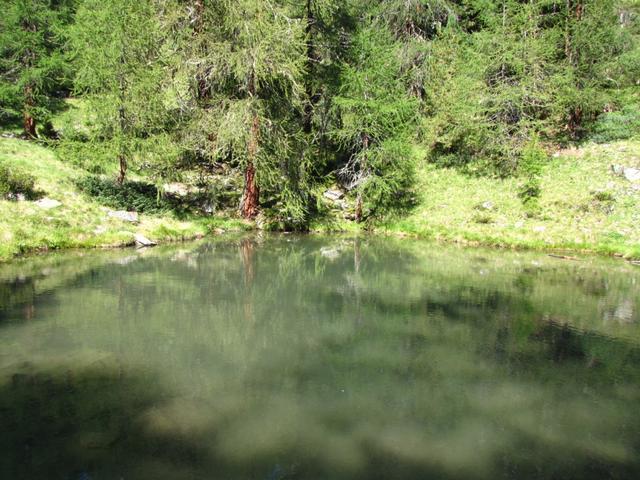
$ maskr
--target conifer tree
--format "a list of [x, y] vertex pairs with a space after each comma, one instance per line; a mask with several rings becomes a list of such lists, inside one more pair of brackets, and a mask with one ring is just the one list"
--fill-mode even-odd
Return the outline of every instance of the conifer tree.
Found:
[[68, 64], [64, 55], [64, 28], [73, 18], [73, 0], [63, 0], [54, 2], [43, 0], [0, 0], [0, 121], [8, 121], [22, 116], [24, 135], [30, 138], [36, 138], [38, 124], [48, 126], [52, 111], [57, 106], [56, 96], [60, 90], [68, 89], [70, 85]]
[[306, 174], [296, 150], [297, 128], [295, 118], [301, 107], [304, 94], [303, 79], [305, 59], [304, 24], [288, 16], [285, 8], [270, 0], [239, 0], [218, 3], [213, 11], [208, 12], [206, 31], [201, 34], [200, 42], [206, 42], [207, 46], [192, 63], [199, 65], [199, 89], [206, 89], [209, 97], [206, 101], [207, 116], [199, 124], [205, 128], [204, 136], [211, 147], [213, 158], [229, 160], [241, 166], [244, 178], [244, 187], [240, 210], [243, 217], [254, 218], [259, 212], [261, 191], [265, 190], [293, 217], [300, 218], [304, 216], [304, 204], [298, 192], [301, 177]]
[[410, 186], [414, 174], [410, 146], [410, 139], [417, 109], [415, 98], [408, 96], [400, 75], [400, 67], [397, 46], [388, 32], [383, 28], [376, 29], [370, 28], [361, 30], [352, 39], [351, 60], [343, 65], [340, 77], [340, 91], [334, 102], [338, 123], [332, 134], [351, 157], [339, 173], [348, 187], [356, 191], [356, 220], [361, 221], [388, 208], [394, 201], [399, 202]]
[[163, 65], [163, 42], [165, 38], [153, 0], [114, 0], [107, 2], [96, 0], [84, 0], [78, 10], [76, 23], [70, 31], [76, 69], [76, 92], [84, 94], [89, 101], [98, 127], [92, 140], [108, 143], [117, 159], [119, 168], [118, 183], [124, 182], [129, 165], [136, 152], [140, 151], [144, 141], [163, 131], [167, 120], [166, 97], [163, 87], [164, 74]]

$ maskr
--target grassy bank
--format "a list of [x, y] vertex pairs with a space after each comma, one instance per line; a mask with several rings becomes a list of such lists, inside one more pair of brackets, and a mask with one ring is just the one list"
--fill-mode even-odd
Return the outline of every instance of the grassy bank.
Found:
[[[518, 196], [522, 180], [517, 178], [499, 179], [469, 177], [453, 169], [442, 169], [423, 163], [419, 170], [416, 206], [408, 215], [388, 221], [375, 229], [378, 233], [408, 235], [448, 242], [522, 249], [584, 251], [640, 259], [640, 187], [613, 173], [610, 165], [640, 167], [640, 141], [627, 141], [604, 145], [591, 144], [579, 149], [561, 151], [551, 157], [542, 174], [539, 208], [534, 211], [524, 205]], [[67, 248], [90, 248], [126, 246], [134, 243], [134, 234], [139, 233], [158, 243], [198, 238], [217, 231], [250, 229], [250, 225], [239, 220], [219, 217], [178, 216], [171, 212], [151, 215], [141, 214], [138, 223], [133, 224], [108, 216], [109, 210], [96, 199], [81, 193], [75, 181], [85, 175], [84, 171], [57, 160], [52, 150], [24, 140], [0, 138], [0, 162], [19, 167], [37, 178], [36, 188], [42, 197], [60, 202], [60, 206], [49, 209], [41, 208], [36, 201], [16, 201], [0, 200], [0, 261], [31, 252]], [[352, 222], [325, 220], [313, 226], [316, 231], [339, 230], [358, 232], [360, 227]]]
[[640, 141], [625, 141], [604, 145], [590, 144], [578, 149], [559, 151], [551, 157], [542, 174], [539, 207], [533, 212], [523, 204], [518, 195], [522, 180], [517, 178], [499, 179], [477, 178], [466, 176], [453, 169], [439, 169], [429, 165], [421, 166], [418, 184], [418, 205], [408, 216], [385, 223], [377, 230], [387, 233], [397, 233], [453, 242], [522, 249], [585, 251], [640, 259], [640, 184], [635, 184], [613, 173], [611, 165], [619, 165], [640, 168]]
[[242, 221], [224, 218], [187, 216], [180, 218], [171, 213], [159, 215], [140, 215], [138, 223], [133, 224], [108, 216], [109, 209], [88, 196], [78, 192], [75, 181], [87, 173], [57, 160], [51, 150], [30, 142], [16, 139], [0, 138], [0, 162], [20, 169], [36, 177], [36, 187], [40, 197], [58, 201], [60, 205], [51, 209], [42, 208], [37, 201], [18, 201], [0, 200], [0, 261], [9, 259], [17, 255], [38, 251], [67, 248], [88, 248], [125, 246], [134, 244], [134, 236], [137, 232], [158, 243], [198, 238], [221, 229], [239, 229], [248, 228]]

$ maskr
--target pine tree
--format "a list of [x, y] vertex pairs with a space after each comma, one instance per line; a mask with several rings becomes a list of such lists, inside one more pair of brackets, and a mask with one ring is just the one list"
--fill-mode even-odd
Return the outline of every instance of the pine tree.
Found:
[[59, 104], [56, 97], [59, 91], [68, 89], [70, 73], [64, 54], [64, 30], [73, 17], [74, 0], [64, 0], [53, 2], [45, 0], [0, 0], [0, 9], [2, 13], [0, 20], [0, 121], [9, 121], [22, 116], [24, 133], [28, 138], [36, 138], [39, 124], [49, 126], [51, 113]]

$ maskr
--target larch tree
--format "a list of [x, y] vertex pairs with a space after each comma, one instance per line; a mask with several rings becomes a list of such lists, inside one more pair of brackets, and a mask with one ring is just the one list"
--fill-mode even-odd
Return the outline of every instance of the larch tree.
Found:
[[76, 68], [76, 90], [89, 100], [97, 128], [94, 133], [93, 140], [108, 143], [118, 163], [118, 183], [124, 182], [130, 162], [156, 134], [162, 134], [167, 125], [167, 98], [163, 85], [165, 77], [163, 44], [165, 37], [155, 3], [151, 0], [114, 0], [107, 2], [96, 0], [84, 0], [78, 9], [76, 22], [71, 30], [71, 42]]
[[210, 22], [206, 50], [201, 50], [202, 57], [194, 60], [206, 74], [199, 77], [205, 82], [209, 97], [207, 101], [210, 125], [206, 137], [216, 158], [234, 162], [243, 169], [244, 184], [240, 210], [242, 217], [250, 219], [257, 215], [261, 204], [261, 191], [267, 190], [283, 211], [288, 211], [292, 218], [304, 216], [304, 203], [299, 197], [298, 185], [305, 169], [296, 150], [298, 130], [295, 118], [301, 110], [304, 95], [303, 74], [305, 66], [305, 24], [289, 16], [285, 8], [271, 0], [238, 0], [218, 3], [216, 10], [208, 17]]
[[0, 20], [0, 121], [8, 121], [21, 117], [25, 136], [32, 138], [38, 137], [38, 123], [51, 130], [50, 119], [52, 112], [60, 103], [57, 98], [59, 91], [70, 89], [70, 73], [64, 53], [65, 27], [73, 20], [74, 0], [49, 1], [45, 0], [0, 0], [0, 9], [2, 13]]
[[414, 129], [417, 106], [417, 100], [408, 94], [400, 73], [400, 64], [397, 46], [390, 33], [383, 28], [368, 28], [360, 31], [353, 37], [351, 47], [351, 59], [343, 65], [340, 77], [341, 87], [334, 101], [334, 108], [338, 121], [332, 135], [350, 157], [338, 173], [349, 189], [356, 192], [356, 220], [361, 221], [382, 212], [394, 203], [400, 203], [410, 187], [414, 173], [410, 139]]

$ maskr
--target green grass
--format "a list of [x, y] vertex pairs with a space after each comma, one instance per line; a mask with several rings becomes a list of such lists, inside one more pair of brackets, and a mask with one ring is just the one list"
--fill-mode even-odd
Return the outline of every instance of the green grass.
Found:
[[[453, 169], [442, 169], [423, 163], [419, 170], [417, 190], [418, 206], [406, 216], [389, 221], [374, 228], [377, 233], [405, 235], [457, 243], [519, 249], [586, 251], [640, 259], [640, 190], [633, 189], [631, 183], [611, 172], [611, 164], [640, 167], [640, 141], [628, 140], [605, 145], [588, 145], [580, 149], [564, 151], [549, 160], [541, 176], [541, 195], [536, 208], [525, 207], [518, 196], [522, 180], [517, 178], [499, 179], [469, 177]], [[246, 230], [254, 227], [238, 219], [193, 216], [179, 219], [171, 213], [140, 214], [140, 224], [134, 225], [107, 217], [107, 207], [78, 191], [76, 180], [87, 174], [82, 169], [59, 161], [50, 149], [23, 140], [0, 138], [0, 163], [20, 168], [37, 178], [36, 188], [46, 197], [60, 201], [63, 206], [50, 210], [43, 210], [33, 201], [16, 202], [0, 200], [0, 261], [30, 252], [67, 248], [93, 248], [132, 245], [134, 233], [141, 233], [159, 243], [197, 238], [220, 230]], [[345, 220], [326, 218], [314, 220], [311, 231], [330, 232], [340, 231], [357, 232], [361, 226]], [[493, 203], [492, 209], [479, 208], [485, 202]]]
[[[418, 207], [406, 217], [387, 222], [378, 228], [379, 232], [414, 235], [420, 237], [461, 243], [523, 249], [589, 251], [609, 255], [620, 255], [629, 258], [640, 258], [640, 190], [636, 190], [626, 179], [614, 176], [611, 170], [611, 164], [640, 167], [640, 141], [623, 141], [607, 145], [587, 145], [580, 149], [563, 151], [551, 158], [543, 171], [541, 179], [541, 195], [536, 208], [525, 207], [518, 196], [522, 179], [512, 178], [501, 180], [466, 176], [452, 169], [440, 169], [427, 164], [420, 168], [417, 190], [419, 197]], [[494, 208], [487, 210], [478, 207], [485, 202], [491, 202]]]
[[74, 182], [86, 173], [57, 160], [52, 151], [35, 143], [22, 140], [1, 138], [0, 143], [0, 162], [20, 168], [36, 177], [36, 189], [48, 198], [57, 200], [63, 204], [55, 209], [44, 210], [33, 201], [14, 201], [0, 200], [0, 261], [31, 252], [67, 248], [93, 248], [132, 245], [134, 233], [140, 233], [159, 243], [197, 238], [219, 230], [236, 230], [249, 228], [244, 222], [235, 219], [208, 217], [190, 217], [180, 220], [171, 214], [157, 215], [140, 215], [140, 223], [135, 225], [108, 217], [107, 208], [79, 192]]

